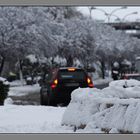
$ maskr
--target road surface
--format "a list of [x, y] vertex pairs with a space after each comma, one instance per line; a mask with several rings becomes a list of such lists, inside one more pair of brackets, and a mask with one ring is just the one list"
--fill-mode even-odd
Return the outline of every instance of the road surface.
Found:
[[[40, 96], [39, 92], [34, 92], [36, 93], [27, 94], [29, 95], [19, 96], [10, 96], [9, 95], [10, 99], [11, 97], [14, 102], [14, 104], [19, 105], [40, 105]], [[108, 83], [105, 84], [95, 85], [95, 89], [96, 88], [102, 89], [108, 86]]]

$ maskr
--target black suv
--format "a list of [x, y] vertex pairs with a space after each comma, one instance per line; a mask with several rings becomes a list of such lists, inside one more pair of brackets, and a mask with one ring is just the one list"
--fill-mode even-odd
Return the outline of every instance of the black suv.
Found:
[[66, 67], [64, 68], [60, 68], [53, 70], [48, 74], [41, 80], [43, 81], [41, 85], [40, 96], [40, 101], [41, 105], [50, 105], [55, 106], [62, 103], [66, 105], [70, 102], [71, 96], [71, 92], [75, 89], [79, 87], [85, 88], [83, 87], [88, 87], [92, 88], [93, 86], [92, 80], [91, 79], [88, 75], [84, 70], [80, 68], [70, 67]]

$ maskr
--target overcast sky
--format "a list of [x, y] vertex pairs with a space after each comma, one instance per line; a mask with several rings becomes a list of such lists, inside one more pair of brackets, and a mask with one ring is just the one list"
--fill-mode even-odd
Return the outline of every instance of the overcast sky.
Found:
[[[134, 21], [139, 20], [140, 22], [140, 6], [127, 6], [127, 8], [125, 9], [115, 10], [117, 11], [113, 12], [113, 15], [115, 15], [115, 16], [111, 16], [110, 21], [115, 21], [115, 18], [116, 20], [118, 16], [121, 20], [125, 17], [125, 21]], [[100, 10], [95, 9], [93, 10], [92, 11], [92, 17], [93, 19], [104, 20], [107, 22], [108, 20], [107, 21], [107, 16], [105, 16], [104, 12], [103, 12]], [[122, 6], [95, 6], [96, 8], [104, 10], [105, 12], [109, 14], [115, 9], [117, 9], [121, 7]], [[85, 7], [79, 7], [78, 9], [85, 15], [89, 16], [89, 11], [87, 6], [83, 6]], [[139, 14], [130, 14], [134, 12], [136, 12]]]

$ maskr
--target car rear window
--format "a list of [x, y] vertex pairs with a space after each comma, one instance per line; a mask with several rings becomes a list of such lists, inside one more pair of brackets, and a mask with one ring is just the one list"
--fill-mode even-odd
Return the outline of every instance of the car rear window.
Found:
[[59, 79], [74, 79], [81, 80], [86, 78], [86, 75], [84, 71], [78, 70], [74, 71], [62, 70], [64, 71], [59, 71]]

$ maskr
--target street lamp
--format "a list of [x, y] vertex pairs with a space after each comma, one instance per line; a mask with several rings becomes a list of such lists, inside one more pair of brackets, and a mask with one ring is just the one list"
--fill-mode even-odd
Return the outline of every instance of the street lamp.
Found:
[[[121, 22], [121, 21], [120, 17], [114, 14], [110, 15], [116, 18], [115, 21], [117, 21]], [[107, 16], [107, 18], [108, 18], [108, 17]]]
[[92, 10], [98, 10], [102, 12], [107, 16], [108, 14], [106, 11], [100, 8], [99, 8], [92, 6], [89, 8], [90, 12], [90, 19], [92, 17], [91, 14], [92, 14]]
[[121, 23], [121, 29], [123, 29], [123, 23], [128, 16], [138, 14], [138, 12], [133, 12], [129, 13], [122, 18]]
[[90, 8], [90, 19], [91, 17], [92, 10], [99, 10], [103, 12], [107, 17], [109, 19], [107, 21], [109, 24], [111, 16], [117, 11], [122, 9], [126, 9], [127, 7], [128, 6], [123, 6], [119, 8], [114, 9], [111, 13], [108, 13], [104, 10], [100, 8], [97, 8], [93, 6], [91, 7]]
[[138, 14], [138, 12], [137, 11], [129, 13], [122, 18], [121, 18], [118, 16], [114, 14], [110, 15], [116, 17], [116, 21], [117, 20], [121, 22], [124, 22], [125, 20], [128, 16]]
[[127, 6], [122, 6], [122, 7], [114, 9], [108, 16], [108, 22], [110, 22], [110, 19], [113, 14], [114, 13], [119, 10], [126, 9], [127, 9]]
[[137, 12], [132, 12], [128, 14], [123, 17], [121, 21], [124, 22], [127, 17], [131, 15], [135, 15], [139, 13]]

